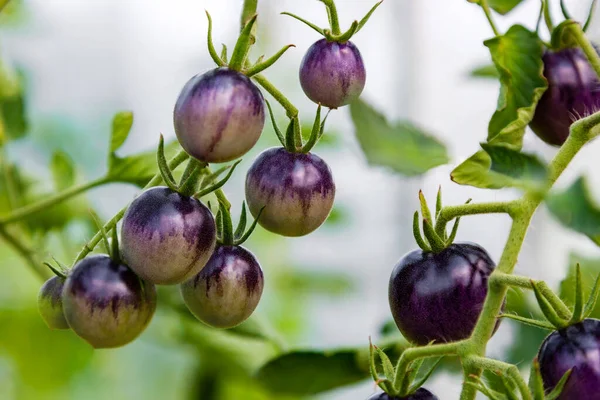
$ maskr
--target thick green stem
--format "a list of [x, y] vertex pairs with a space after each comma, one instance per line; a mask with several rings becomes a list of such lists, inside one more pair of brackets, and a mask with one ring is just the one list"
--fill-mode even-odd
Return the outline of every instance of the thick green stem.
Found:
[[9, 215], [0, 218], [0, 225], [5, 225], [22, 220], [34, 214], [66, 200], [79, 194], [91, 189], [111, 182], [111, 179], [103, 177], [96, 180], [80, 185], [72, 187], [62, 192], [38, 202], [29, 205], [16, 210]]
[[488, 370], [494, 373], [499, 373], [507, 377], [512, 379], [517, 386], [523, 400], [532, 400], [531, 393], [526, 382], [520, 374], [518, 369], [515, 365], [506, 363], [501, 361], [488, 358], [474, 356], [476, 357], [470, 357], [463, 362], [471, 368], [477, 368], [480, 370]]
[[516, 200], [511, 202], [501, 202], [483, 203], [475, 204], [471, 203], [460, 205], [443, 207], [437, 216], [435, 228], [436, 233], [442, 237], [444, 233], [447, 223], [454, 219], [462, 216], [482, 214], [501, 213], [507, 213], [511, 216], [517, 204]]
[[258, 0], [244, 0], [243, 9], [241, 15], [240, 26], [240, 30], [244, 30], [243, 29], [251, 18], [257, 13]]
[[460, 396], [460, 400], [468, 400], [475, 399], [477, 395], [477, 388], [473, 385], [477, 383], [477, 378], [482, 374], [483, 370], [479, 368], [468, 366], [463, 363], [463, 384]]
[[275, 99], [286, 111], [287, 117], [291, 119], [298, 116], [298, 109], [277, 89], [267, 78], [260, 74], [258, 74], [251, 77], [255, 80]]
[[[87, 256], [92, 251], [102, 238], [101, 232], [97, 232], [94, 236], [83, 248], [79, 253], [73, 263], [73, 265]], [[114, 228], [126, 212], [128, 205], [122, 209], [112, 218], [105, 224], [103, 228], [105, 231], [109, 231]], [[172, 158], [168, 165], [171, 170], [175, 169], [189, 157], [185, 151], [182, 150]], [[158, 185], [163, 180], [159, 172], [152, 178], [144, 188], [152, 187]]]

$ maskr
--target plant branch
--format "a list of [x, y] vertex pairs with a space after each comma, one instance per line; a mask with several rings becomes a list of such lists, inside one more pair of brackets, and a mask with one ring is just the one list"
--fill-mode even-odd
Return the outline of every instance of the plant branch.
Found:
[[0, 235], [27, 263], [31, 268], [42, 280], [46, 280], [48, 277], [41, 265], [34, 257], [34, 251], [30, 249], [25, 245], [16, 237], [11, 234], [2, 226], [0, 226]]
[[277, 89], [267, 78], [260, 74], [258, 74], [251, 77], [258, 82], [276, 101], [280, 103], [282, 107], [286, 110], [287, 117], [291, 119], [298, 116], [298, 109]]
[[71, 187], [62, 192], [38, 202], [25, 206], [14, 211], [8, 215], [0, 218], [0, 226], [20, 221], [34, 214], [64, 201], [79, 194], [91, 189], [111, 182], [111, 178], [103, 177], [81, 185]]
[[483, 214], [500, 213], [505, 213], [512, 216], [513, 213], [517, 204], [516, 200], [509, 202], [476, 203], [476, 204], [471, 203], [453, 206], [446, 206], [441, 209], [436, 218], [435, 230], [438, 235], [443, 236], [447, 223], [454, 219], [462, 216]]
[[488, 0], [479, 0], [479, 4], [483, 10], [491, 28], [492, 29], [495, 36], [500, 36], [500, 33], [493, 19], [491, 11], [488, 2]]

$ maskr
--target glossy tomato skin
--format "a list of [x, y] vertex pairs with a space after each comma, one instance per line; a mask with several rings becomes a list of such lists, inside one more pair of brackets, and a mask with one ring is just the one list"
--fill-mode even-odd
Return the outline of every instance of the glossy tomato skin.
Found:
[[209, 163], [218, 163], [230, 161], [239, 158], [251, 149], [258, 140], [263, 130], [265, 119], [264, 99], [259, 89], [242, 73], [223, 67], [195, 76], [186, 83], [179, 96], [174, 109], [174, 126], [177, 137], [184, 150], [197, 159]]
[[148, 325], [156, 308], [156, 291], [154, 285], [143, 281], [129, 268], [125, 265], [114, 261], [106, 255], [94, 255], [81, 260], [70, 272], [65, 283], [62, 296], [64, 315], [69, 325], [74, 332], [96, 348], [112, 348], [122, 346], [134, 340]]
[[385, 393], [379, 393], [372, 396], [367, 400], [439, 400], [439, 398], [425, 388], [420, 388], [410, 395], [406, 397], [393, 397]]
[[216, 240], [216, 227], [214, 218], [209, 209], [196, 199], [181, 194], [166, 187], [154, 187], [145, 191], [132, 202], [124, 216], [121, 232], [121, 246], [124, 260], [133, 271], [143, 279], [154, 284], [178, 284], [190, 279], [202, 269], [214, 251]]
[[401, 259], [392, 272], [389, 285], [389, 301], [392, 314], [401, 333], [410, 341], [416, 344], [425, 345], [431, 342], [450, 342], [468, 338], [476, 323], [488, 291], [488, 278], [496, 266], [485, 250], [476, 244], [468, 243], [454, 243], [437, 254], [416, 250], [409, 253]]
[[326, 220], [333, 206], [335, 195], [335, 185], [330, 168], [321, 158], [313, 154], [291, 153], [283, 148], [270, 148], [261, 153], [252, 165], [247, 174], [245, 188], [247, 204], [252, 214], [256, 219], [260, 210], [265, 207], [259, 219], [259, 225], [270, 231], [285, 236], [297, 237], [305, 235], [314, 231]]
[[586, 319], [581, 322], [552, 333], [545, 339], [540, 348], [538, 355], [541, 373], [545, 388], [548, 392], [552, 390], [567, 371], [572, 368], [572, 372], [561, 393], [558, 400], [600, 400], [600, 320], [594, 319]]
[[568, 137], [570, 126], [575, 120], [592, 114], [600, 109], [600, 81], [583, 52], [579, 49], [570, 48], [558, 51], [547, 50], [543, 56], [544, 66], [544, 75], [548, 81], [548, 88], [542, 96], [536, 109], [530, 126], [537, 136], [547, 143], [556, 146], [562, 145]]
[[263, 291], [264, 281], [262, 269], [253, 254], [241, 246], [218, 246], [205, 268], [193, 278], [179, 286], [185, 303], [190, 311], [201, 321], [216, 328], [232, 328], [242, 323], [253, 313], [259, 302]]
[[49, 328], [54, 329], [69, 329], [69, 326], [64, 316], [62, 301], [62, 292], [64, 285], [64, 279], [58, 276], [54, 276], [46, 281], [41, 288], [38, 297], [38, 309], [43, 319]]
[[312, 45], [307, 52], [302, 61], [300, 69], [300, 82], [303, 90], [309, 99], [324, 106], [334, 109], [348, 104], [359, 97], [364, 88], [366, 80], [366, 71], [362, 57], [357, 47], [350, 41], [344, 43], [330, 42], [325, 39], [321, 39]]

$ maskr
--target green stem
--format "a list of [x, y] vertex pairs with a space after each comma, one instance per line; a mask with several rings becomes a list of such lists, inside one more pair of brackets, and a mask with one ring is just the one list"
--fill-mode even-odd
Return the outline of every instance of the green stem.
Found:
[[80, 185], [72, 187], [54, 196], [18, 209], [13, 212], [9, 215], [0, 218], [0, 225], [5, 225], [19, 221], [48, 208], [64, 201], [81, 193], [104, 184], [111, 182], [111, 178], [103, 177], [96, 180]]
[[[83, 248], [79, 253], [73, 263], [73, 265], [87, 256], [92, 251], [102, 238], [101, 232], [97, 232], [89, 242], [85, 244]], [[106, 223], [103, 228], [105, 231], [109, 231], [114, 228], [124, 215], [128, 207], [128, 205], [120, 210], [117, 214]], [[189, 157], [185, 151], [182, 150], [172, 158], [168, 165], [171, 170], [175, 169]], [[158, 185], [163, 180], [159, 172], [152, 178], [144, 188], [152, 187]]]
[[401, 384], [407, 374], [408, 369], [411, 363], [419, 359], [432, 357], [453, 355], [457, 355], [462, 347], [466, 342], [462, 341], [457, 342], [436, 344], [419, 347], [412, 347], [405, 350], [401, 355], [397, 363], [394, 381], [394, 386], [397, 387]]
[[509, 202], [476, 203], [476, 204], [471, 203], [454, 206], [446, 206], [442, 208], [437, 217], [435, 228], [436, 233], [442, 237], [445, 231], [447, 223], [456, 218], [469, 215], [500, 213], [506, 213], [512, 216], [513, 213], [517, 204], [516, 200]]
[[460, 396], [460, 400], [466, 400], [475, 399], [477, 395], [477, 388], [468, 382], [475, 384], [477, 383], [477, 379], [474, 377], [479, 377], [483, 371], [479, 368], [467, 366], [463, 362], [463, 384]]
[[[507, 242], [497, 268], [492, 274], [492, 281], [496, 273], [512, 274], [518, 258], [531, 218], [543, 199], [538, 195], [527, 193], [513, 207], [513, 221]], [[492, 334], [509, 286], [500, 284], [490, 286], [480, 317], [468, 342], [469, 342], [469, 356], [476, 355], [484, 357], [486, 352], [487, 343]], [[572, 125], [570, 135], [550, 164], [549, 169], [548, 187], [551, 187], [585, 143], [595, 136], [594, 132], [600, 122], [600, 112], [578, 121]], [[474, 400], [476, 395], [469, 391], [467, 395], [461, 396], [461, 400]]]
[[480, 0], [479, 4], [483, 10], [493, 32], [495, 36], [500, 36], [500, 34], [494, 21], [489, 7], [488, 0]]
[[229, 210], [231, 209], [231, 204], [228, 200], [223, 190], [222, 189], [218, 189], [214, 192], [218, 200]]
[[535, 284], [541, 293], [550, 303], [561, 318], [569, 319], [571, 316], [571, 312], [561, 299], [548, 286], [545, 282], [533, 280], [527, 277], [497, 272], [491, 276], [490, 285], [497, 284], [506, 286], [515, 287], [531, 290], [533, 290], [533, 284]]
[[258, 0], [244, 0], [243, 9], [241, 14], [240, 27], [240, 32], [245, 27], [248, 22], [257, 12]]
[[327, 8], [331, 27], [331, 31], [334, 36], [340, 35], [341, 32], [337, 10], [334, 0], [321, 0]]
[[544, 15], [544, 20], [548, 30], [551, 34], [554, 30], [554, 25], [552, 17], [550, 8], [548, 2], [548, 0], [542, 0], [544, 3], [543, 13]]
[[12, 172], [11, 167], [7, 159], [3, 148], [0, 148], [0, 152], [1, 160], [0, 160], [2, 171], [3, 176], [6, 187], [6, 191], [8, 196], [9, 206], [11, 210], [17, 207], [19, 202], [18, 199], [17, 192], [14, 181], [12, 177]]
[[464, 361], [468, 365], [482, 369], [488, 370], [495, 373], [501, 373], [507, 377], [509, 377], [515, 382], [523, 400], [532, 400], [531, 393], [526, 382], [520, 374], [518, 369], [515, 365], [492, 359], [483, 357], [471, 357]]
[[587, 38], [580, 24], [574, 22], [571, 26], [571, 31], [576, 41], [583, 51], [597, 74], [600, 78], [600, 57], [594, 47], [591, 43]]
[[277, 89], [267, 78], [260, 74], [258, 74], [251, 77], [258, 82], [271, 96], [277, 100], [286, 111], [287, 117], [291, 119], [298, 116], [298, 109]]
[[0, 226], [0, 235], [9, 245], [13, 247], [16, 252], [22, 257], [36, 274], [44, 280], [48, 279], [48, 276], [40, 263], [38, 263], [34, 257], [34, 252], [25, 245], [19, 239], [8, 232], [4, 227]]

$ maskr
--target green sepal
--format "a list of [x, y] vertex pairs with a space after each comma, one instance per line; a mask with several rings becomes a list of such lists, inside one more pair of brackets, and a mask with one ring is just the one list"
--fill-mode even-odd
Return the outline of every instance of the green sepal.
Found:
[[218, 55], [214, 46], [212, 35], [212, 19], [208, 11], [205, 11], [208, 20], [208, 24], [207, 43], [209, 54], [213, 60], [219, 67], [226, 66], [226, 63]]
[[436, 253], [440, 252], [446, 248], [446, 244], [435, 231], [432, 224], [430, 220], [426, 219], [423, 219], [423, 228], [424, 234], [431, 247], [432, 252]]
[[583, 286], [582, 282], [580, 265], [581, 264], [577, 263], [575, 273], [575, 301], [573, 310], [569, 325], [580, 322], [583, 318], [584, 300]]
[[62, 279], [66, 279], [67, 276], [66, 276], [65, 272], [58, 269], [52, 266], [51, 264], [47, 262], [43, 262], [43, 266], [44, 265], [50, 269], [55, 275]]
[[375, 351], [378, 357], [379, 357], [382, 364], [383, 370], [385, 376], [388, 381], [393, 381], [395, 373], [394, 367], [391, 361], [387, 355], [379, 347], [375, 346], [374, 347]]
[[200, 198], [209, 194], [223, 187], [230, 178], [235, 170], [242, 160], [238, 160], [232, 165], [227, 174], [223, 179], [216, 183], [195, 193], [193, 197]]
[[598, 299], [598, 295], [600, 291], [600, 273], [595, 281], [594, 285], [584, 309], [583, 316], [584, 319], [590, 317], [594, 310], [596, 303]]
[[93, 220], [95, 224], [101, 235], [102, 241], [107, 255], [111, 255], [111, 247], [109, 242], [107, 233], [97, 214], [96, 214], [94, 210], [90, 210], [90, 213]]
[[348, 30], [342, 34], [337, 36], [330, 35], [326, 35], [327, 40], [332, 41], [334, 41], [340, 43], [344, 43], [348, 42], [353, 35], [358, 31], [359, 22], [357, 21], [353, 21], [353, 22]]
[[221, 243], [223, 239], [222, 237], [223, 227], [223, 216], [221, 211], [219, 207], [215, 217], [216, 221], [216, 230], [217, 230], [216, 234], [216, 238], [218, 243]]
[[515, 386], [516, 386], [512, 378], [508, 377], [503, 374], [499, 377], [503, 385], [506, 397], [509, 400], [519, 400], [519, 399], [515, 393]]
[[270, 103], [265, 99], [265, 102], [267, 106], [270, 116], [273, 128], [277, 137], [279, 141], [282, 145], [283, 147], [287, 148], [286, 143], [286, 139], [279, 128], [276, 122]]
[[556, 328], [552, 325], [546, 322], [530, 318], [523, 317], [518, 315], [507, 313], [499, 314], [499, 318], [506, 318], [511, 319], [524, 324], [538, 328], [549, 330], [555, 330]]
[[442, 197], [442, 192], [441, 185], [438, 186], [438, 191], [436, 197], [436, 211], [435, 216], [437, 220], [437, 218], [443, 206]]
[[220, 56], [220, 59], [226, 64], [228, 61], [228, 50], [226, 45], [224, 44], [222, 44], [222, 48]]
[[233, 51], [231, 57], [229, 64], [229, 68], [237, 71], [241, 71], [247, 58], [248, 53], [252, 44], [252, 29], [257, 19], [257, 15], [255, 15], [251, 18], [250, 18], [242, 30], [239, 36]]
[[593, 19], [594, 14], [596, 5], [597, 4], [597, 0], [592, 0], [592, 2], [589, 10], [588, 15], [584, 24], [583, 29], [584, 32], [588, 32], [587, 31]]
[[179, 189], [169, 168], [166, 158], [164, 150], [164, 138], [162, 134], [161, 134], [159, 139], [159, 143], [157, 151], [157, 162], [161, 176], [163, 181], [171, 190], [176, 191]]
[[240, 245], [244, 243], [251, 235], [254, 231], [263, 212], [266, 206], [263, 206], [259, 211], [256, 217], [253, 222], [249, 228], [243, 236], [236, 240], [234, 240], [234, 244], [236, 245]]
[[201, 190], [205, 188], [209, 185], [211, 184], [220, 176], [226, 171], [228, 171], [231, 167], [231, 165], [226, 165], [219, 168], [215, 171], [207, 174], [207, 170], [203, 168], [203, 173], [204, 175], [202, 180], [200, 184], [200, 189], [198, 190]]
[[110, 254], [112, 259], [116, 262], [120, 263], [121, 261], [121, 257], [119, 247], [119, 243], [118, 236], [117, 227], [115, 224], [115, 226], [111, 231], [111, 249]]
[[423, 218], [427, 220], [432, 221], [432, 216], [429, 209], [427, 202], [422, 191], [423, 190], [420, 190], [418, 195], [421, 208], [421, 212], [423, 216]]
[[325, 120], [321, 123], [321, 110], [322, 108], [319, 102], [315, 118], [314, 123], [308, 140], [302, 148], [302, 153], [307, 153], [311, 151], [314, 146], [318, 141], [324, 129]]
[[297, 150], [302, 148], [301, 142], [299, 148], [296, 144], [297, 133], [300, 126], [298, 116], [291, 118], [286, 130], [285, 141], [286, 145], [285, 146], [288, 151], [292, 153], [296, 152]]
[[220, 243], [223, 245], [233, 245], [234, 243], [233, 230], [233, 226], [230, 211], [227, 206], [227, 205], [222, 202], [219, 197], [219, 212], [221, 213], [222, 221], [221, 226]]
[[546, 400], [554, 400], [558, 399], [572, 372], [572, 368], [563, 375], [553, 390], [546, 396]]
[[545, 400], [545, 392], [538, 359], [536, 357], [533, 361], [530, 372], [529, 380], [528, 385], [531, 392], [533, 396], [533, 400]]
[[242, 208], [239, 221], [236, 229], [234, 233], [234, 240], [237, 240], [243, 236], [246, 226], [247, 222], [247, 218], [246, 205], [244, 200], [242, 203]]
[[431, 377], [435, 370], [443, 359], [443, 357], [439, 357], [434, 363], [421, 378], [420, 378], [412, 384], [409, 390], [409, 393], [412, 393], [419, 389], [420, 387], [424, 385], [427, 380]]
[[548, 321], [558, 329], [562, 328], [567, 326], [567, 321], [563, 319], [558, 316], [557, 312], [543, 295], [538, 287], [538, 283], [532, 280], [532, 286], [536, 299], [541, 310], [544, 315]]
[[372, 343], [371, 337], [369, 337], [369, 371], [373, 380], [376, 382], [380, 381], [379, 380], [379, 376], [377, 372], [376, 365], [374, 346]]
[[383, 2], [383, 0], [381, 0], [373, 6], [365, 16], [359, 21], [358, 26], [356, 33], [360, 31], [365, 25], [368, 21], [374, 12]]
[[420, 229], [419, 219], [419, 215], [418, 211], [415, 211], [413, 218], [413, 235], [418, 245], [423, 251], [427, 252], [431, 252], [431, 247], [426, 243], [421, 234]]
[[323, 29], [312, 23], [294, 14], [287, 12], [283, 12], [280, 14], [289, 16], [301, 22], [302, 22], [320, 34], [324, 36], [325, 34]]
[[476, 376], [472, 376], [477, 379], [477, 383], [470, 382], [466, 382], [465, 385], [469, 385], [475, 388], [482, 393], [492, 400], [507, 400], [506, 396], [490, 388], [482, 382], [480, 377]]
[[179, 192], [186, 196], [192, 196], [198, 191], [198, 187], [201, 181], [202, 176], [204, 175], [204, 171], [208, 164], [204, 162], [201, 162], [193, 158], [191, 158], [185, 172], [189, 169], [189, 173], [185, 180], [182, 179], [182, 182], [179, 187]]
[[271, 57], [263, 62], [262, 59], [262, 55], [259, 59], [255, 65], [245, 70], [244, 73], [246, 76], [251, 77], [261, 72], [270, 67], [281, 58], [286, 51], [291, 48], [296, 46], [293, 44], [288, 44], [281, 49]]

